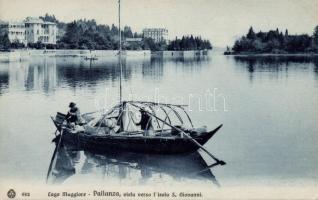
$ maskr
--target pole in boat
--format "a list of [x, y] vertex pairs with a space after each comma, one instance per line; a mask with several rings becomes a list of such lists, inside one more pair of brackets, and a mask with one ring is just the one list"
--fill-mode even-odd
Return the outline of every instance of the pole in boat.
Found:
[[48, 182], [48, 180], [52, 170], [52, 168], [56, 163], [56, 159], [58, 151], [59, 150], [62, 139], [63, 133], [63, 129], [61, 128], [59, 140], [57, 144], [53, 154], [51, 160], [47, 174], [46, 181], [47, 184]]
[[122, 65], [121, 54], [122, 48], [121, 44], [122, 46], [121, 41], [121, 26], [120, 11], [121, 7], [120, 6], [120, 0], [118, 0], [118, 15], [119, 15], [118, 17], [119, 21], [118, 19], [119, 25], [119, 56], [118, 54], [119, 58], [120, 74], [120, 89], [119, 87], [120, 92], [119, 90], [120, 96], [120, 104], [122, 101], [122, 79], [121, 81], [122, 77], [121, 78], [122, 74]]
[[153, 114], [145, 110], [141, 107], [130, 102], [131, 105], [135, 106], [135, 107], [143, 110], [147, 113], [153, 117], [154, 117], [160, 121], [164, 123], [170, 127], [175, 129], [179, 131], [181, 135], [182, 134], [185, 135], [188, 139], [196, 145], [210, 156], [216, 163], [216, 164], [225, 165], [226, 163], [222, 160], [220, 160], [217, 158], [205, 148], [199, 143], [188, 134], [182, 130], [170, 124]]

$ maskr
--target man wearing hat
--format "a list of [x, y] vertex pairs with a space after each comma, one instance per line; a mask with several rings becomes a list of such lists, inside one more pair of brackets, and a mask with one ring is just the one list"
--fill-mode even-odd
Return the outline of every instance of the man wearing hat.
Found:
[[82, 118], [80, 112], [78, 108], [74, 102], [71, 102], [69, 105], [69, 107], [70, 109], [65, 117], [66, 121], [70, 124], [74, 123], [74, 125], [77, 124], [81, 124], [82, 122]]
[[152, 117], [147, 113], [149, 112], [143, 109], [140, 109], [141, 117], [141, 118], [140, 122], [135, 125], [139, 126], [139, 125], [141, 126], [141, 130], [144, 130], [145, 132], [145, 136], [149, 136], [153, 131], [152, 121]]

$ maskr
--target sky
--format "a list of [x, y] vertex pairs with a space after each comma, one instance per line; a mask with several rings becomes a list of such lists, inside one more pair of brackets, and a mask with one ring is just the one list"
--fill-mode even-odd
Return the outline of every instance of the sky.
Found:
[[[199, 35], [210, 40], [214, 46], [220, 47], [231, 46], [237, 38], [246, 33], [251, 25], [255, 31], [265, 31], [278, 28], [284, 32], [287, 28], [290, 34], [299, 34], [306, 33], [312, 35], [314, 27], [318, 25], [318, 0], [121, 0], [121, 13], [122, 26], [129, 25], [133, 31], [141, 32], [144, 27], [168, 28], [170, 39], [184, 35]], [[118, 24], [118, 0], [0, 0], [0, 20], [21, 20], [28, 16], [40, 16], [46, 13], [54, 14], [58, 20], [68, 22], [78, 19], [94, 19], [101, 24]]]

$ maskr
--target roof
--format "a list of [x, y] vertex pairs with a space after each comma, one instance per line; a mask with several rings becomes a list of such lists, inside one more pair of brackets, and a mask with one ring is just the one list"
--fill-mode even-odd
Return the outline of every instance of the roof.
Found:
[[26, 23], [39, 24], [43, 24], [54, 25], [57, 23], [46, 21], [45, 21], [37, 17], [28, 17], [23, 21]]
[[0, 24], [4, 24], [17, 25], [24, 25], [24, 22], [18, 21], [4, 21], [0, 20]]
[[36, 23], [41, 24], [45, 22], [41, 19], [36, 17], [28, 17], [23, 21], [26, 23]]
[[55, 25], [57, 23], [46, 21], [44, 21], [44, 24]]
[[145, 28], [144, 27], [143, 32], [146, 31], [159, 31], [168, 32], [168, 30], [164, 28]]
[[11, 21], [6, 21], [0, 20], [0, 24], [4, 24], [19, 25], [24, 25], [25, 23], [36, 24], [41, 24], [56, 25], [56, 23], [47, 21], [45, 21], [37, 17], [28, 17], [23, 21], [15, 21], [9, 20]]

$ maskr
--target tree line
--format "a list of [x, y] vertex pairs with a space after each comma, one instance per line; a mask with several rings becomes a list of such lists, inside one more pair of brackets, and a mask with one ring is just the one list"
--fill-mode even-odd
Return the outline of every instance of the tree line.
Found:
[[[261, 31], [257, 33], [254, 32], [253, 27], [250, 27], [248, 33], [239, 39], [235, 41], [235, 43], [232, 49], [233, 53], [273, 53], [278, 54], [283, 53], [281, 54], [288, 53], [309, 53], [318, 52], [318, 26], [316, 26], [313, 35], [309, 36], [308, 34], [292, 35], [289, 34], [287, 28], [284, 34], [277, 29], [266, 32]], [[230, 49], [228, 46], [227, 50], [229, 53]]]
[[200, 39], [202, 38], [200, 37], [193, 37], [193, 35], [189, 36], [184, 36], [180, 39], [179, 40], [176, 36], [175, 40], [171, 41], [169, 45], [167, 46], [167, 50], [199, 50], [212, 49], [212, 46], [209, 40]]
[[[40, 42], [33, 44], [28, 44], [29, 47], [41, 49], [45, 47], [47, 48], [68, 49], [79, 49], [102, 50], [117, 50], [119, 47], [119, 28], [113, 24], [111, 26], [99, 24], [97, 24], [95, 20], [85, 20], [87, 19], [76, 20], [69, 23], [65, 23], [60, 21], [53, 15], [46, 14], [40, 17], [42, 20], [56, 23], [58, 28], [57, 41], [57, 45], [45, 45]], [[203, 40], [199, 37], [187, 36], [180, 39], [177, 38], [168, 45], [166, 41], [156, 42], [150, 38], [144, 38], [141, 33], [133, 32], [129, 26], [125, 26], [121, 31], [122, 39], [122, 48], [128, 50], [149, 50], [153, 51], [168, 50], [185, 50], [208, 49], [213, 48], [208, 40]], [[0, 29], [0, 49], [6, 49], [20, 47], [18, 44], [11, 44], [7, 34], [2, 34]], [[125, 38], [142, 38], [142, 41], [130, 42], [125, 42]]]

